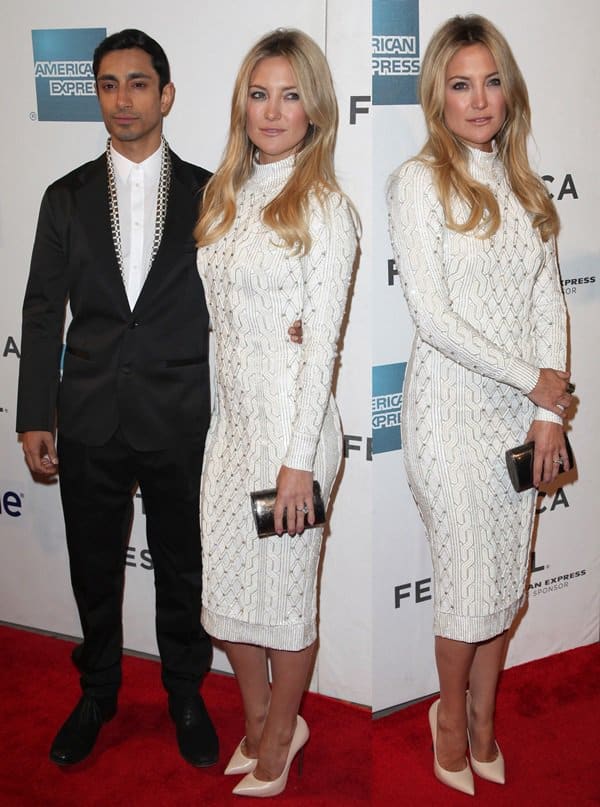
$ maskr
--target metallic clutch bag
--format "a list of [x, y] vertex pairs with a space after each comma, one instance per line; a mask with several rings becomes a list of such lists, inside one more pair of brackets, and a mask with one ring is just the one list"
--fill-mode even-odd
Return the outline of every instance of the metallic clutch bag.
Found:
[[[534, 451], [535, 443], [532, 441], [527, 443], [506, 451], [506, 463], [510, 479], [514, 489], [518, 492], [522, 492], [533, 487], [533, 473]], [[570, 468], [574, 468], [574, 460], [572, 450], [568, 439], [565, 434], [565, 441]]]
[[[277, 534], [274, 527], [274, 509], [277, 492], [276, 488], [273, 488], [250, 493], [252, 511], [259, 539]], [[307, 525], [310, 529], [324, 526], [326, 522], [324, 504], [319, 483], [314, 480], [313, 485], [313, 504], [315, 516], [315, 522], [312, 526]], [[283, 520], [284, 533], [287, 531], [286, 515], [284, 511]]]

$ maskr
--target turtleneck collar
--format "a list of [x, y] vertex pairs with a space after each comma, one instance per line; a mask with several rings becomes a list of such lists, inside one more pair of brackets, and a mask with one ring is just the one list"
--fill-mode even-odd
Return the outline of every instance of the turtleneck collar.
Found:
[[471, 162], [482, 166], [493, 165], [496, 160], [498, 160], [498, 150], [495, 141], [492, 141], [492, 149], [490, 152], [465, 144], [469, 153]]
[[265, 189], [284, 185], [287, 181], [293, 171], [295, 162], [295, 155], [292, 155], [279, 161], [263, 164], [254, 161], [252, 173], [248, 181], [248, 184]]
[[467, 145], [469, 157], [469, 170], [482, 179], [491, 178], [500, 179], [504, 174], [504, 166], [499, 154], [495, 141], [492, 141], [492, 152], [487, 152]]

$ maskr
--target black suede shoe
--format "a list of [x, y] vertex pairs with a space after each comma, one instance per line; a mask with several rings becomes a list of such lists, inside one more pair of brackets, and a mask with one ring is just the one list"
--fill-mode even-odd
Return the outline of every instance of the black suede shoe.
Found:
[[116, 713], [116, 698], [97, 698], [84, 694], [71, 714], [58, 732], [52, 744], [50, 751], [50, 760], [61, 766], [71, 765], [79, 762], [89, 755], [93, 748], [101, 728], [104, 723], [109, 721]]
[[169, 713], [175, 724], [178, 744], [181, 755], [188, 763], [197, 767], [206, 767], [214, 764], [218, 761], [219, 749], [219, 744], [216, 732], [201, 696], [197, 694], [192, 696], [169, 695]]

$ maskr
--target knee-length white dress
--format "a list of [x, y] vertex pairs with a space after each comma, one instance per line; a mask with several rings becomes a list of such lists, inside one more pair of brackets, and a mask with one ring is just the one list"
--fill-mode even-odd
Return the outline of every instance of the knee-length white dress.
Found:
[[[505, 465], [505, 451], [522, 443], [534, 418], [561, 422], [557, 416], [532, 404], [526, 396], [536, 384], [541, 366], [564, 370], [566, 350], [566, 312], [553, 241], [543, 242], [508, 184], [499, 155], [470, 148], [469, 168], [474, 178], [492, 188], [501, 209], [501, 229], [487, 240], [447, 229], [428, 164], [412, 159], [390, 177], [388, 196], [390, 234], [402, 285], [416, 332], [404, 387], [402, 421], [403, 447], [408, 480], [425, 525], [432, 556], [434, 592], [434, 634], [453, 639], [475, 643], [505, 631], [523, 602], [536, 492], [516, 493], [512, 488]], [[454, 207], [458, 222], [466, 220], [466, 208], [457, 201]]]
[[[206, 447], [201, 489], [201, 521], [203, 564], [203, 594], [202, 625], [215, 638], [287, 650], [299, 650], [316, 640], [316, 582], [323, 529], [306, 529], [302, 535], [258, 538], [250, 507], [251, 491], [274, 487], [280, 466], [312, 471], [327, 498], [341, 460], [342, 436], [339, 415], [330, 389], [338, 339], [356, 247], [356, 231], [347, 201], [337, 194], [330, 194], [323, 209], [316, 199], [311, 200], [310, 216], [311, 250], [304, 256], [294, 255], [262, 221], [262, 209], [282, 190], [294, 167], [293, 157], [274, 163], [254, 166], [253, 173], [238, 195], [235, 221], [229, 232], [215, 243], [198, 250], [198, 267], [205, 289], [216, 345], [215, 403]], [[303, 325], [303, 345], [291, 343], [287, 328], [299, 318]]]

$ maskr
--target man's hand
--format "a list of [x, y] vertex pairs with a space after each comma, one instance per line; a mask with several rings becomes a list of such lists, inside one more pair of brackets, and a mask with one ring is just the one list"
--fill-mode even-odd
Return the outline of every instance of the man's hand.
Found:
[[54, 440], [52, 433], [45, 431], [29, 431], [22, 434], [22, 444], [26, 462], [32, 473], [50, 477], [58, 472], [58, 458], [56, 452]]
[[302, 320], [296, 320], [288, 330], [288, 334], [290, 335], [290, 341], [291, 341], [297, 344], [302, 344], [303, 331], [302, 326]]

